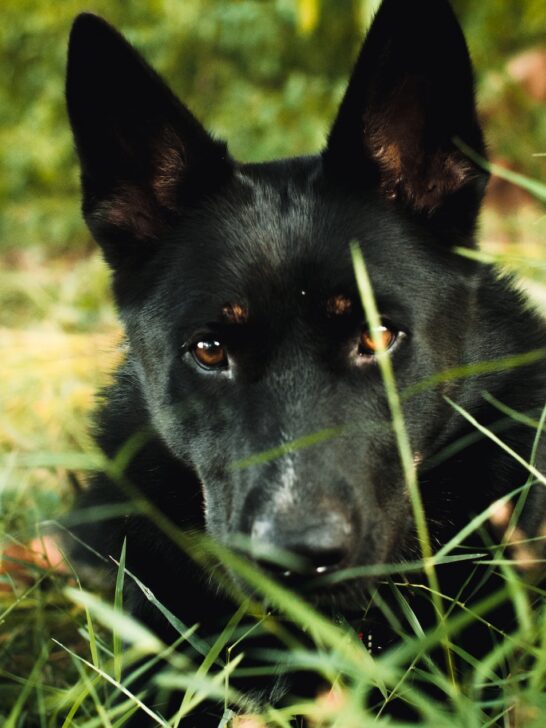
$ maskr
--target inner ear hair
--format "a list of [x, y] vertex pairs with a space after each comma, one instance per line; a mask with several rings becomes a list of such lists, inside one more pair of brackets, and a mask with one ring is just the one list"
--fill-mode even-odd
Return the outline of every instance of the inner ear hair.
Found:
[[449, 128], [444, 120], [436, 118], [425, 102], [427, 91], [417, 79], [405, 79], [403, 86], [394, 90], [379, 108], [364, 112], [362, 119], [363, 142], [369, 156], [377, 166], [381, 192], [388, 199], [401, 199], [407, 202], [417, 211], [433, 213], [446, 197], [456, 192], [478, 175], [474, 166], [454, 145], [451, 139], [439, 136], [438, 129]]
[[152, 150], [153, 163], [151, 186], [155, 197], [160, 206], [173, 212], [177, 209], [179, 188], [183, 177], [183, 172], [187, 163], [185, 151], [182, 141], [172, 128], [166, 126], [161, 132]]
[[132, 233], [136, 240], [156, 239], [168, 225], [164, 215], [176, 215], [179, 199], [179, 193], [183, 180], [186, 163], [182, 142], [173, 129], [165, 126], [150, 143], [149, 161], [150, 171], [133, 175], [131, 179], [120, 179], [114, 187], [111, 193], [98, 203], [90, 215], [92, 219]]

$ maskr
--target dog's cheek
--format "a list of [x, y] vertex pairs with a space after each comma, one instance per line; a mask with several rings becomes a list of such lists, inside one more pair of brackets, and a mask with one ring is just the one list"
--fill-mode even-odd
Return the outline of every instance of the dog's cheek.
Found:
[[215, 539], [221, 542], [227, 543], [230, 531], [230, 515], [232, 510], [233, 494], [232, 488], [227, 480], [200, 478], [202, 491], [205, 522], [205, 526], [207, 533]]
[[221, 467], [225, 456], [219, 446], [218, 430], [221, 425], [221, 413], [216, 410], [212, 403], [198, 397], [194, 394], [178, 393], [176, 397], [160, 382], [152, 382], [147, 391], [147, 402], [154, 428], [175, 456], [193, 466], [212, 471]]
[[446, 433], [452, 422], [452, 411], [443, 397], [448, 396], [455, 396], [458, 386], [446, 381], [433, 390], [416, 396], [404, 409], [405, 422], [413, 458], [413, 462], [418, 476], [422, 465], [438, 448], [445, 439]]
[[375, 563], [391, 563], [397, 560], [404, 547], [407, 535], [413, 527], [413, 520], [407, 487], [401, 476], [396, 486], [392, 488], [390, 497], [383, 499], [380, 506], [380, 516], [373, 525], [371, 532], [372, 541], [375, 549]]
[[[356, 508], [359, 513], [362, 526], [358, 553], [356, 561], [361, 564], [389, 563], [397, 559], [408, 531], [412, 526], [413, 521], [407, 487], [404, 480], [404, 475], [394, 438], [384, 437], [368, 445], [363, 469], [366, 474], [366, 483], [360, 481], [359, 487], [353, 487]], [[356, 486], [355, 472], [350, 479]]]

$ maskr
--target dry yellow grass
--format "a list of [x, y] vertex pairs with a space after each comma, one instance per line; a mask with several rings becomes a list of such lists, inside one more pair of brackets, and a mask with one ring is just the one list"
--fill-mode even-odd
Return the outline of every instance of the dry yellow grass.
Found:
[[106, 375], [120, 359], [119, 342], [121, 337], [119, 328], [107, 333], [69, 333], [57, 330], [21, 330], [2, 328], [0, 332], [0, 347], [3, 352], [4, 387], [0, 396], [0, 442], [11, 449], [26, 451], [38, 448], [57, 451], [66, 447], [67, 439], [78, 438], [86, 428], [74, 424], [79, 421], [83, 423], [93, 403], [96, 390], [107, 381]]

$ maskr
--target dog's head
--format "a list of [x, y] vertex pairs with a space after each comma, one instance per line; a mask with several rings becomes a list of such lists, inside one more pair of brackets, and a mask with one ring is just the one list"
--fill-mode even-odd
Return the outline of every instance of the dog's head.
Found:
[[[127, 42], [103, 20], [87, 14], [77, 18], [71, 35], [67, 84], [68, 106], [82, 168], [83, 214], [113, 271], [114, 290], [131, 346], [131, 360], [154, 427], [174, 455], [193, 469], [202, 485], [208, 531], [224, 542], [242, 534], [257, 553], [265, 546], [296, 553], [311, 574], [392, 559], [413, 524], [383, 381], [377, 363], [377, 336], [373, 337], [360, 301], [349, 248], [351, 240], [361, 246], [382, 319], [380, 333], [401, 390], [462, 361], [472, 285], [466, 275], [467, 264], [451, 252], [454, 245], [470, 246], [487, 176], [458, 148], [457, 137], [482, 155], [485, 150], [475, 110], [471, 64], [461, 30], [445, 0], [384, 0], [365, 42], [322, 155], [249, 165], [233, 161], [225, 144], [212, 138]], [[452, 421], [440, 392], [429, 390], [404, 401], [404, 413], [416, 467], [444, 439]]]

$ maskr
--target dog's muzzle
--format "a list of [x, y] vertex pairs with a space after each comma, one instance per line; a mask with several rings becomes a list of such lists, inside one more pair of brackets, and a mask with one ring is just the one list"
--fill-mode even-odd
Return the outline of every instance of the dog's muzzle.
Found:
[[251, 554], [258, 563], [276, 576], [295, 581], [300, 577], [307, 578], [333, 572], [349, 565], [357, 537], [355, 524], [349, 516], [341, 510], [331, 511], [322, 513], [316, 512], [288, 516], [285, 511], [267, 516], [258, 516], [253, 522], [250, 533], [250, 546]]

